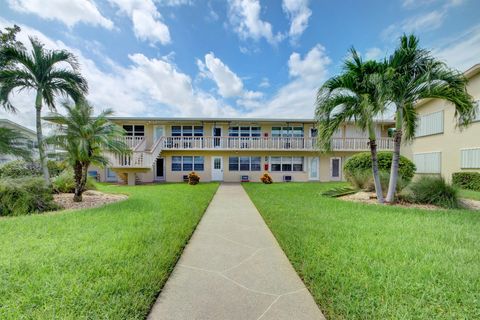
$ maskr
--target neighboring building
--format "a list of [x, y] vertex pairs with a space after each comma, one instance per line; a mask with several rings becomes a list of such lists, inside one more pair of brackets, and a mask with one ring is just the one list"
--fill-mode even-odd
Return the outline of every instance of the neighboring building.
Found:
[[[332, 142], [332, 153], [322, 153], [318, 150], [316, 142], [316, 132], [313, 119], [294, 120], [276, 119], [169, 118], [132, 118], [112, 117], [111, 120], [124, 128], [127, 133], [125, 140], [133, 151], [131, 156], [110, 156], [111, 167], [105, 169], [91, 168], [90, 171], [96, 171], [101, 181], [113, 181], [122, 180], [134, 185], [136, 182], [147, 183], [159, 181], [178, 182], [183, 181], [185, 176], [194, 171], [198, 173], [202, 181], [217, 181], [238, 182], [242, 180], [258, 181], [265, 170], [270, 173], [274, 181], [334, 181], [343, 179], [342, 169], [344, 160], [356, 152], [369, 150], [367, 137], [352, 124], [346, 124], [336, 134]], [[384, 121], [377, 124], [378, 145], [380, 150], [392, 150], [393, 142], [388, 136], [387, 131], [395, 124], [391, 121]]]
[[417, 168], [417, 174], [441, 174], [446, 180], [451, 181], [452, 173], [463, 171], [480, 171], [480, 64], [477, 64], [464, 73], [468, 80], [467, 90], [475, 98], [477, 105], [477, 116], [475, 122], [465, 129], [458, 128], [454, 115], [455, 111], [453, 104], [437, 99], [429, 99], [419, 102], [416, 107], [419, 117], [419, 121], [415, 139], [410, 143], [406, 143], [402, 148], [402, 154], [413, 160]]
[[[32, 154], [33, 158], [38, 158], [38, 149], [36, 141], [36, 132], [30, 129], [9, 120], [5, 119], [0, 119], [0, 127], [10, 128], [22, 134], [26, 138], [18, 141], [18, 145], [28, 146], [27, 147], [32, 150]], [[2, 164], [13, 160], [17, 160], [18, 158], [12, 155], [4, 155], [0, 154], [0, 164]]]

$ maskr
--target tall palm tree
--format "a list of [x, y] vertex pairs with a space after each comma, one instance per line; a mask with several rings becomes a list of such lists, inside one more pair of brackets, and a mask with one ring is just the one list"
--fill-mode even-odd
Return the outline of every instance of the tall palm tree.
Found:
[[389, 58], [386, 62], [387, 66], [383, 81], [379, 82], [379, 86], [383, 92], [384, 100], [388, 103], [392, 103], [395, 107], [396, 129], [394, 135], [394, 146], [389, 185], [386, 201], [392, 203], [394, 199], [397, 184], [399, 161], [402, 139], [403, 135], [407, 141], [414, 138], [417, 122], [417, 113], [415, 109], [415, 103], [422, 99], [433, 98], [445, 100], [454, 104], [456, 117], [460, 126], [466, 126], [471, 122], [475, 115], [473, 99], [466, 91], [467, 80], [461, 73], [451, 69], [444, 63], [433, 57], [430, 51], [420, 48], [418, 38], [413, 35], [403, 35], [400, 39], [400, 45]]
[[56, 145], [67, 151], [67, 160], [74, 169], [75, 187], [74, 201], [81, 202], [88, 175], [88, 167], [92, 164], [97, 165], [102, 167], [108, 165], [108, 160], [105, 156], [106, 152], [117, 154], [127, 154], [131, 151], [126, 144], [120, 139], [125, 133], [124, 129], [109, 121], [107, 117], [112, 115], [113, 111], [107, 110], [100, 113], [97, 117], [93, 117], [93, 108], [85, 101], [81, 101], [72, 106], [64, 104], [66, 111], [66, 116], [55, 112], [52, 117], [54, 122], [59, 125], [56, 132], [50, 137], [46, 141]]
[[55, 111], [55, 99], [59, 96], [69, 97], [76, 101], [80, 100], [88, 91], [87, 82], [82, 76], [79, 71], [79, 66], [75, 56], [70, 52], [63, 50], [48, 50], [36, 39], [30, 37], [30, 42], [32, 48], [30, 52], [25, 49], [12, 46], [7, 46], [0, 51], [0, 55], [6, 66], [0, 67], [0, 104], [8, 111], [14, 111], [17, 109], [11, 104], [10, 97], [14, 91], [18, 91], [31, 90], [35, 92], [36, 125], [39, 153], [40, 159], [45, 180], [49, 184], [49, 176], [41, 123], [41, 113], [44, 102], [50, 110]]
[[11, 155], [20, 157], [26, 159], [31, 159], [31, 149], [24, 142], [28, 141], [24, 135], [13, 129], [4, 127], [0, 127], [0, 155]]
[[356, 51], [352, 47], [350, 59], [346, 60], [344, 64], [344, 73], [328, 80], [318, 91], [316, 103], [316, 117], [318, 124], [319, 143], [324, 149], [331, 150], [330, 142], [333, 135], [340, 127], [344, 123], [348, 121], [352, 121], [361, 129], [368, 134], [370, 150], [372, 159], [372, 170], [377, 198], [380, 203], [384, 202], [383, 194], [379, 176], [375, 124], [375, 118], [384, 111], [383, 106], [379, 99], [380, 97], [376, 88], [376, 79], [379, 73], [383, 72], [384, 64], [374, 61], [363, 61]]

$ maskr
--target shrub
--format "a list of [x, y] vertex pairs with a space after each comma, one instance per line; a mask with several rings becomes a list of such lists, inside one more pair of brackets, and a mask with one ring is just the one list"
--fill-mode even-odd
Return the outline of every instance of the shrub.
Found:
[[[57, 176], [51, 179], [53, 190], [56, 193], [73, 193], [75, 190], [75, 186], [74, 173], [72, 169], [68, 168], [61, 173]], [[96, 188], [94, 179], [91, 177], [87, 177], [87, 183], [85, 189], [88, 190], [95, 190]]]
[[191, 172], [188, 176], [188, 184], [193, 185], [194, 185], [198, 184], [200, 180], [200, 176], [194, 172]]
[[457, 172], [452, 174], [452, 184], [457, 187], [476, 191], [480, 191], [480, 173], [476, 172]]
[[[372, 192], [375, 191], [375, 187], [372, 170], [368, 169], [369, 170], [362, 170], [354, 171], [346, 175], [347, 180], [354, 188], [361, 189], [368, 192]], [[381, 184], [383, 193], [387, 193], [390, 175], [388, 171], [381, 170], [379, 173], [380, 182]], [[408, 183], [406, 180], [401, 177], [399, 177], [397, 181], [397, 193], [404, 189]]]
[[272, 184], [273, 182], [273, 180], [270, 175], [266, 172], [265, 172], [260, 179], [264, 184]]
[[51, 188], [47, 186], [42, 177], [23, 177], [21, 178], [12, 178], [2, 179], [0, 182], [0, 216], [15, 216], [54, 210], [59, 209], [58, 205], [54, 203]]
[[460, 204], [458, 198], [458, 193], [456, 188], [446, 183], [442, 177], [434, 176], [422, 176], [421, 178], [415, 179], [401, 195], [401, 199], [414, 203], [435, 205], [446, 208], [459, 208]]
[[67, 167], [65, 163], [65, 162], [50, 160], [47, 163], [48, 170], [50, 174], [51, 177], [55, 177], [62, 173]]
[[43, 173], [39, 164], [22, 160], [14, 160], [3, 164], [0, 168], [0, 178], [17, 178], [31, 176], [39, 176]]
[[[370, 152], [363, 152], [354, 155], [345, 162], [344, 169], [346, 177], [355, 173], [355, 172], [369, 170], [371, 171], [372, 165], [371, 156]], [[405, 157], [401, 156], [399, 162], [399, 174], [405, 181], [410, 181], [414, 175], [416, 168], [412, 161], [411, 161]], [[379, 171], [389, 172], [391, 167], [392, 157], [392, 152], [378, 152], [378, 161]]]

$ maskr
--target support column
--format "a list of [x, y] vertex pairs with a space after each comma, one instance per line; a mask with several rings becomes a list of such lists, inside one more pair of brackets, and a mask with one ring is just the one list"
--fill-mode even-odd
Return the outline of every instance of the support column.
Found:
[[129, 187], [130, 186], [132, 186], [136, 184], [135, 177], [135, 172], [128, 172], [127, 175], [128, 179], [127, 179]]

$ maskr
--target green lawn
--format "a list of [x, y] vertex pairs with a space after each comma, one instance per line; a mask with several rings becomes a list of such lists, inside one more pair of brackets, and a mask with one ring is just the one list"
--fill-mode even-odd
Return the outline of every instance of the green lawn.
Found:
[[330, 319], [480, 319], [480, 213], [465, 210], [433, 211], [399, 208], [353, 203], [321, 196], [322, 191], [342, 184], [297, 183], [264, 185], [251, 183], [243, 185], [299, 274], [304, 280], [325, 315]]
[[78, 211], [0, 219], [0, 319], [144, 319], [174, 266], [183, 248], [203, 214], [219, 184], [211, 184], [192, 186], [185, 184], [169, 184], [131, 187], [101, 186], [102, 191], [127, 193], [131, 196], [128, 200], [100, 208]]
[[478, 200], [480, 201], [480, 192], [471, 190], [464, 189], [460, 189], [459, 191], [459, 195], [460, 197], [469, 199]]

